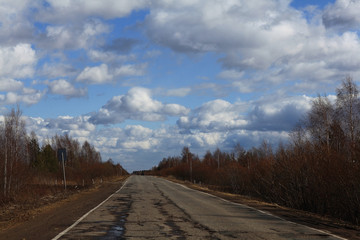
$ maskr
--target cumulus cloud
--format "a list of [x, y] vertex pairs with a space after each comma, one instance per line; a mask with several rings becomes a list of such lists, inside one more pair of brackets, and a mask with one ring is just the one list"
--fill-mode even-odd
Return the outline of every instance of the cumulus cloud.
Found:
[[95, 125], [91, 124], [88, 120], [90, 116], [80, 116], [76, 117], [68, 116], [58, 116], [60, 117], [46, 119], [39, 117], [25, 117], [26, 125], [29, 132], [34, 131], [43, 142], [49, 137], [55, 136], [57, 134], [61, 135], [66, 133], [73, 137], [80, 139], [85, 140], [91, 137], [90, 134], [94, 132], [96, 128]]
[[145, 63], [136, 65], [131, 64], [127, 64], [115, 69], [115, 76], [121, 77], [134, 76], [140, 76], [144, 75], [147, 65], [148, 64]]
[[76, 81], [81, 82], [86, 82], [92, 84], [99, 84], [111, 82], [113, 77], [109, 72], [108, 67], [106, 64], [101, 64], [101, 65], [93, 67], [87, 67], [80, 73], [76, 79]]
[[[359, 52], [360, 44], [357, 32], [349, 32], [349, 29], [357, 29], [360, 21], [357, 13], [360, 5], [359, 1], [339, 0], [334, 4], [329, 4], [323, 12], [318, 11], [308, 20], [301, 11], [291, 7], [290, 1], [261, 0], [255, 1], [223, 1], [219, 8], [219, 2], [214, 0], [197, 0], [178, 3], [171, 1], [158, 1], [152, 7], [150, 12], [145, 21], [147, 35], [155, 42], [181, 53], [199, 53], [214, 52], [219, 53], [223, 56], [218, 60], [222, 65], [224, 70], [218, 74], [219, 78], [232, 81], [231, 85], [240, 92], [249, 92], [262, 90], [265, 82], [268, 88], [276, 87], [288, 82], [299, 81], [309, 85], [312, 91], [316, 91], [326, 84], [333, 83], [349, 73], [355, 76], [360, 76], [359, 65], [360, 58]], [[323, 21], [317, 21], [321, 16]], [[336, 32], [340, 28], [341, 32]]]
[[19, 78], [32, 77], [35, 71], [35, 64], [37, 63], [37, 59], [35, 51], [30, 44], [17, 44], [16, 46], [10, 47], [0, 47], [0, 77]]
[[101, 152], [104, 159], [111, 157], [119, 158], [127, 169], [131, 171], [135, 167], [132, 160], [136, 161], [141, 169], [148, 169], [157, 164], [159, 160], [165, 156], [173, 156], [181, 153], [181, 146], [189, 146], [193, 152], [198, 153], [200, 157], [207, 150], [214, 150], [218, 147], [225, 151], [231, 151], [238, 142], [246, 148], [260, 145], [264, 139], [274, 144], [287, 139], [287, 132], [281, 131], [258, 131], [235, 129], [226, 132], [222, 131], [183, 133], [177, 127], [165, 126], [156, 129], [152, 129], [139, 125], [128, 125], [122, 128], [116, 127], [112, 127], [96, 128], [96, 125], [92, 124], [90, 116], [80, 116], [76, 117], [68, 116], [60, 116], [56, 118], [44, 119], [40, 117], [25, 117], [28, 132], [35, 131], [41, 142], [46, 142], [50, 136], [66, 133], [82, 142], [86, 140], [91, 142]]
[[195, 109], [191, 112], [189, 116], [184, 116], [180, 117], [177, 123], [179, 127], [184, 129], [191, 130], [195, 129], [203, 132], [212, 131], [223, 131], [230, 130], [236, 128], [244, 127], [248, 124], [244, 116], [246, 109], [243, 104], [232, 104], [229, 102], [220, 99], [216, 99], [218, 100], [211, 101], [204, 104], [200, 107]]
[[22, 82], [20, 81], [15, 80], [10, 78], [0, 78], [0, 91], [8, 92], [9, 91], [17, 91], [23, 89], [24, 86]]
[[140, 9], [148, 6], [148, 1], [146, 0], [119, 1], [115, 0], [105, 0], [100, 2], [95, 0], [80, 0], [68, 1], [46, 0], [49, 5], [38, 13], [38, 17], [42, 20], [57, 23], [66, 23], [84, 19], [90, 17], [100, 17], [106, 19], [108, 19], [124, 17], [130, 14], [132, 11]]
[[252, 109], [249, 111], [248, 116], [249, 124], [246, 128], [247, 130], [258, 131], [285, 131], [291, 131], [295, 126], [305, 115], [311, 108], [313, 98], [307, 96], [287, 97], [282, 96], [280, 97], [267, 97], [260, 100], [256, 101], [252, 104]]
[[329, 4], [323, 13], [322, 20], [326, 28], [333, 28], [339, 30], [346, 31], [350, 29], [354, 29], [355, 30], [359, 28], [360, 24], [360, 18], [359, 14], [360, 8], [360, 2], [352, 0], [338, 0], [333, 4]]
[[96, 124], [110, 124], [119, 123], [129, 119], [147, 121], [161, 121], [165, 120], [167, 116], [176, 116], [183, 115], [188, 113], [188, 109], [180, 105], [176, 104], [164, 104], [152, 98], [150, 90], [144, 88], [137, 87], [130, 89], [126, 95], [115, 96], [109, 101], [97, 112], [92, 114], [90, 121]]
[[117, 143], [117, 146], [126, 150], [126, 151], [137, 150], [146, 150], [155, 149], [157, 145], [158, 145], [160, 141], [154, 135], [153, 130], [144, 127], [139, 125], [129, 125], [125, 127], [124, 131], [126, 138], [124, 139], [119, 139]]
[[139, 64], [135, 65], [131, 64], [125, 64], [117, 68], [113, 69], [109, 69], [107, 64], [103, 64], [93, 67], [87, 67], [80, 73], [76, 79], [76, 81], [80, 82], [84, 82], [90, 84], [102, 84], [114, 82], [118, 78], [130, 77], [141, 76], [145, 73], [145, 69], [147, 68], [147, 64]]
[[[188, 1], [179, 3], [174, 1], [159, 1], [157, 5], [152, 10], [146, 21], [149, 37], [159, 43], [167, 46], [177, 51], [186, 52], [203, 52], [210, 51], [233, 52], [233, 50], [241, 50], [246, 57], [239, 64], [252, 66], [261, 63], [258, 67], [264, 66], [270, 57], [270, 49], [266, 52], [262, 54], [263, 60], [259, 58], [252, 58], [250, 55], [255, 52], [257, 48], [273, 45], [275, 51], [279, 50], [278, 47], [286, 41], [292, 40], [296, 31], [306, 31], [306, 21], [302, 20], [301, 13], [289, 7], [289, 1], [272, 1], [267, 0], [251, 1], [223, 1], [220, 8], [217, 1], [199, 1]], [[288, 51], [290, 46], [288, 42], [285, 47]], [[257, 53], [261, 54], [262, 50]]]
[[27, 105], [32, 105], [38, 103], [43, 97], [45, 93], [45, 91], [41, 91], [33, 89], [25, 88], [23, 88], [21, 92], [14, 92], [10, 91], [5, 94], [0, 94], [0, 105], [12, 105], [23, 102]]
[[85, 88], [77, 88], [69, 82], [63, 79], [58, 79], [60, 80], [55, 80], [47, 83], [51, 93], [65, 96], [68, 98], [77, 97], [81, 97], [86, 95], [87, 93], [87, 89]]
[[54, 49], [79, 49], [77, 48], [89, 49], [94, 43], [96, 37], [109, 31], [108, 26], [98, 20], [88, 20], [84, 23], [80, 23], [67, 25], [51, 25], [47, 26], [45, 31], [46, 33], [43, 37], [39, 42], [40, 46], [47, 48]]
[[312, 98], [307, 96], [287, 97], [282, 96], [276, 97], [268, 96], [256, 101], [232, 103], [219, 99], [205, 103], [200, 107], [193, 109], [188, 116], [181, 116], [177, 122], [178, 127], [186, 134], [190, 132], [204, 133], [213, 132], [224, 132], [237, 130], [256, 131], [291, 131], [299, 121], [311, 107]]
[[26, 42], [33, 37], [34, 28], [31, 21], [26, 18], [31, 14], [32, 9], [37, 8], [40, 2], [35, 1], [23, 0], [15, 0], [13, 1], [1, 1], [0, 16], [1, 27], [0, 36], [0, 42], [2, 46], [6, 45], [10, 46], [15, 45]]

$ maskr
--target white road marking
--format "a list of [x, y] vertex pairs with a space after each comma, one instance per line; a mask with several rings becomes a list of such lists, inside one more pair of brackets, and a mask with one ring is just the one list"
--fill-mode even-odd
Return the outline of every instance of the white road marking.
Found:
[[84, 219], [91, 213], [94, 211], [107, 201], [114, 195], [120, 191], [122, 190], [122, 189], [126, 184], [128, 180], [128, 178], [123, 185], [122, 185], [120, 189], [119, 189], [98, 205], [85, 214], [74, 223], [66, 229], [58, 234], [57, 236], [52, 239], [52, 240], [56, 240], [63, 236], [64, 235], [78, 224]]

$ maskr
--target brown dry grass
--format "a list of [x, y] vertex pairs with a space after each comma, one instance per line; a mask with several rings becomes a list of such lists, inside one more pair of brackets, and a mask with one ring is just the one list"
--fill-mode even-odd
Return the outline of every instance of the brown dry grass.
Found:
[[[63, 185], [33, 184], [28, 185], [22, 192], [23, 193], [18, 195], [12, 199], [8, 202], [0, 205], [0, 231], [5, 230], [17, 224], [28, 220], [43, 212], [57, 207], [63, 203], [76, 200], [81, 194], [95, 191], [102, 186], [101, 180], [97, 179], [94, 185], [86, 186], [78, 185], [70, 182], [67, 186], [66, 192]], [[103, 183], [108, 182], [115, 182], [122, 181], [129, 176], [120, 176], [103, 180]]]

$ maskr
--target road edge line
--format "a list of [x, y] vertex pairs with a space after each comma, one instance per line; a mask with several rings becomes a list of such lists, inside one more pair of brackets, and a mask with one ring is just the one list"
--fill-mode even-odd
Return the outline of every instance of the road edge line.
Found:
[[300, 225], [312, 230], [315, 231], [325, 234], [329, 235], [329, 236], [337, 238], [341, 240], [349, 240], [347, 239], [337, 235], [330, 232], [319, 229], [318, 229], [302, 224], [291, 221], [275, 215], [269, 212], [258, 209], [244, 204], [234, 202], [209, 193], [194, 189], [180, 183], [174, 182], [170, 180], [163, 178], [161, 179], [163, 179], [174, 184], [176, 184], [182, 187], [190, 190], [199, 192], [206, 195], [214, 197], [226, 202], [241, 206], [247, 208], [255, 210], [263, 214], [271, 216], [279, 219], [296, 225]]
[[107, 198], [95, 207], [86, 213], [70, 226], [61, 232], [56, 236], [53, 238], [51, 239], [53, 240], [57, 240], [64, 235], [73, 228], [77, 225], [91, 213], [101, 206], [102, 205], [117, 193], [121, 191], [122, 189], [126, 184], [128, 180], [128, 178], [121, 187]]

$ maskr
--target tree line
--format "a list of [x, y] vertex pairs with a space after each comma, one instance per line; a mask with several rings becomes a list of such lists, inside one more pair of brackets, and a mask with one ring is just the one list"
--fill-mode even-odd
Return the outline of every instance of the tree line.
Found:
[[74, 184], [83, 186], [92, 184], [94, 179], [128, 174], [120, 164], [114, 164], [111, 159], [103, 162], [100, 154], [93, 145], [86, 141], [82, 144], [68, 135], [57, 135], [46, 141], [41, 146], [35, 133], [27, 134], [21, 111], [19, 107], [16, 109], [12, 109], [8, 115], [4, 116], [4, 120], [0, 125], [0, 203], [6, 202], [14, 198], [23, 190], [31, 191], [31, 188], [37, 185], [61, 184], [63, 171], [57, 156], [57, 150], [65, 147], [67, 154], [67, 161], [65, 161], [66, 177], [69, 182]]
[[360, 221], [360, 110], [359, 89], [351, 77], [346, 77], [341, 86], [336, 89], [336, 100], [331, 101], [327, 96], [318, 96], [312, 103], [312, 108], [289, 135], [289, 143], [280, 143], [275, 150], [265, 140], [262, 145], [245, 150], [240, 144], [235, 146], [232, 152], [224, 152], [219, 149], [213, 152], [209, 151], [201, 158], [191, 152], [188, 147], [184, 147], [180, 156], [168, 157], [159, 162], [158, 166], [152, 169], [152, 174], [167, 176], [171, 175], [183, 180], [188, 180], [204, 184], [214, 189], [256, 197], [270, 202], [289, 207], [335, 217], [359, 225]]

